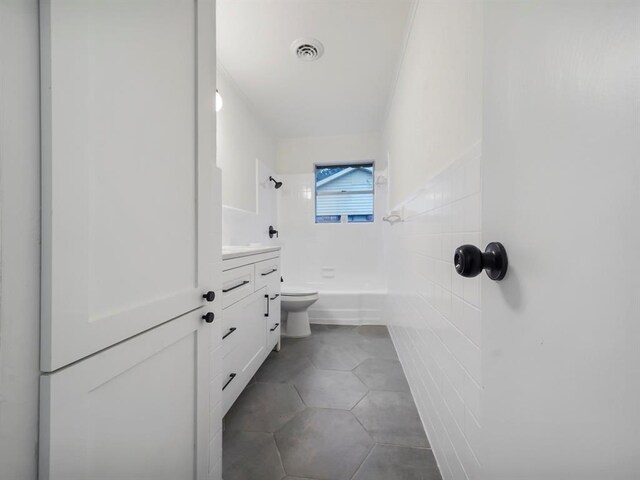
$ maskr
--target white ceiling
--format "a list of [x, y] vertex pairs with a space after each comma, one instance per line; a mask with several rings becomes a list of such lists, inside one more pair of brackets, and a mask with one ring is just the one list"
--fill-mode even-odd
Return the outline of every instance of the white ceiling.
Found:
[[[237, 86], [274, 133], [282, 137], [333, 135], [379, 131], [383, 120], [388, 98], [393, 85], [411, 8], [412, 0], [217, 0], [218, 60]], [[290, 52], [290, 43], [301, 37], [315, 37], [325, 45], [324, 56], [314, 62], [302, 62]]]

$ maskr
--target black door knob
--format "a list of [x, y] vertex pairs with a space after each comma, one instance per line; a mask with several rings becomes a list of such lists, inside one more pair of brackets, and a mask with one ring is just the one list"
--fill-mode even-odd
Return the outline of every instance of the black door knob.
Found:
[[207, 293], [203, 295], [203, 298], [206, 299], [207, 302], [211, 302], [214, 301], [215, 297], [215, 292], [213, 291], [208, 291]]
[[462, 245], [455, 250], [454, 257], [454, 263], [457, 273], [465, 277], [474, 277], [481, 273], [483, 269], [492, 280], [500, 281], [505, 277], [508, 267], [508, 260], [506, 251], [502, 244], [498, 242], [493, 242], [488, 244], [484, 252], [474, 245]]
[[209, 312], [202, 316], [202, 319], [204, 319], [206, 323], [212, 323], [214, 320], [215, 316], [213, 312]]

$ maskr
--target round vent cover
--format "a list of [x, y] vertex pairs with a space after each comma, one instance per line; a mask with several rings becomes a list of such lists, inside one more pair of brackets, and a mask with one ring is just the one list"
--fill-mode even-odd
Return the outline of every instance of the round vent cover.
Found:
[[318, 59], [324, 54], [324, 48], [321, 42], [313, 38], [303, 38], [296, 40], [292, 43], [291, 48], [292, 53], [298, 58], [303, 61], [310, 62]]

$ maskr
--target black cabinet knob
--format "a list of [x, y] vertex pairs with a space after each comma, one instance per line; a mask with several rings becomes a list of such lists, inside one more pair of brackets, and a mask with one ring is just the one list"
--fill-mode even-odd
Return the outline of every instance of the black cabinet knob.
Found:
[[211, 302], [214, 301], [215, 297], [215, 292], [213, 291], [208, 291], [207, 293], [203, 295], [203, 298], [206, 299], [207, 302]]
[[465, 277], [474, 277], [480, 274], [484, 268], [490, 279], [498, 281], [505, 277], [508, 267], [508, 259], [506, 251], [503, 245], [498, 242], [493, 242], [488, 244], [484, 252], [474, 245], [462, 245], [455, 250], [454, 257], [454, 265], [458, 274]]
[[213, 312], [209, 312], [202, 316], [202, 319], [204, 319], [206, 323], [212, 323], [214, 320], [215, 316]]

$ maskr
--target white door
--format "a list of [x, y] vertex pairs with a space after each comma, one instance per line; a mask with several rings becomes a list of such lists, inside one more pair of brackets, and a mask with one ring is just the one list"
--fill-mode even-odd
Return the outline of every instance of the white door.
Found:
[[215, 136], [215, 35], [214, 0], [124, 1], [41, 0], [42, 150], [42, 371], [52, 371], [204, 305], [203, 293], [219, 290], [219, 241], [213, 233], [219, 220], [214, 194]]
[[636, 2], [485, 2], [485, 49], [483, 171], [483, 246], [494, 240], [505, 244], [511, 268], [504, 280], [494, 283], [482, 273], [483, 347], [483, 462], [486, 479], [606, 479], [628, 480], [640, 477], [640, 233], [640, 4]]
[[56, 372], [41, 377], [41, 397], [40, 478], [44, 480], [150, 480], [207, 479], [209, 467], [209, 331], [202, 327], [202, 310], [198, 310]]

